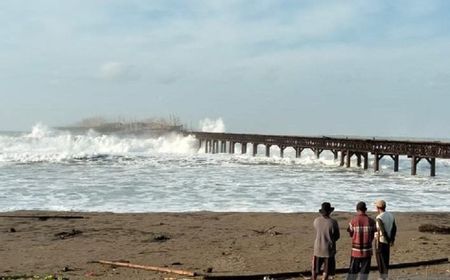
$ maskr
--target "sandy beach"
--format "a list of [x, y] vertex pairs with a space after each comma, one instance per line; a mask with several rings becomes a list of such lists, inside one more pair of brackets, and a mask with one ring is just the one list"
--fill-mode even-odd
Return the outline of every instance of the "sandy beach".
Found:
[[[16, 212], [1, 213], [0, 222], [0, 277], [23, 275], [32, 276], [36, 275], [43, 276], [54, 274], [70, 279], [185, 279], [190, 277], [125, 268], [116, 268], [91, 262], [99, 260], [118, 261], [199, 272], [211, 271], [217, 273], [262, 273], [309, 270], [315, 232], [311, 225], [317, 213], [219, 213], [205, 212], [183, 213], [150, 213], [128, 214], [20, 211]], [[450, 235], [427, 232], [419, 232], [418, 227], [423, 224], [450, 226], [450, 213], [395, 213], [399, 229], [397, 241], [392, 250], [391, 263], [410, 262], [450, 257]], [[436, 277], [450, 280], [450, 265], [447, 263], [433, 266], [391, 270], [391, 276], [395, 279], [432, 279]], [[351, 241], [345, 230], [352, 213], [337, 212], [332, 215], [338, 220], [341, 231], [341, 238], [338, 242], [337, 267], [348, 267]], [[4, 216], [81, 216], [81, 219], [63, 219], [57, 218], [41, 219]], [[377, 273], [372, 271], [371, 278], [376, 279]], [[337, 275], [335, 279], [341, 279], [346, 275]], [[376, 213], [369, 213], [373, 218]]]

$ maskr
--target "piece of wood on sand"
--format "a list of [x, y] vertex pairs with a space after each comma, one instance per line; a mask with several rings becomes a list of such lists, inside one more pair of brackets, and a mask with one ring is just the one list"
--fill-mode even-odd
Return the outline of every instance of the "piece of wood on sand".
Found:
[[110, 261], [100, 260], [98, 261], [93, 261], [96, 263], [115, 266], [116, 267], [122, 267], [129, 268], [146, 270], [159, 272], [163, 272], [181, 275], [190, 276], [194, 277], [199, 275], [195, 272], [189, 271], [184, 270], [174, 269], [162, 267], [143, 265], [121, 262], [116, 262]]

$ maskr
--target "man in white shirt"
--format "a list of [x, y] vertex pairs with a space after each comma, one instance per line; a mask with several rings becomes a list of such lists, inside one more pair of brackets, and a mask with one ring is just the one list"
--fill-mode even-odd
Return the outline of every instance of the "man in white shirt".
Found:
[[378, 214], [376, 218], [376, 223], [377, 231], [375, 235], [376, 249], [376, 258], [380, 275], [380, 279], [388, 279], [388, 273], [390, 254], [390, 247], [394, 245], [397, 229], [394, 216], [390, 212], [386, 212], [386, 202], [383, 200], [378, 200], [374, 203]]

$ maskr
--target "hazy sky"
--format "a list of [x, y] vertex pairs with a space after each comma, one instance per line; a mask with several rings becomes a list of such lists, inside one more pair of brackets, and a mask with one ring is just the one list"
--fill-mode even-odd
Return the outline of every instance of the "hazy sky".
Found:
[[309, 135], [334, 134], [387, 136], [450, 137], [450, 1], [393, 1], [267, 1], [263, 0], [221, 1], [150, 1], [146, 0], [100, 1], [39, 1], [1, 0], [0, 5], [0, 130], [28, 130], [39, 121], [50, 126], [69, 124], [86, 117], [96, 116], [133, 118], [178, 115], [182, 121], [195, 127], [204, 118], [223, 118], [228, 132], [248, 132]]

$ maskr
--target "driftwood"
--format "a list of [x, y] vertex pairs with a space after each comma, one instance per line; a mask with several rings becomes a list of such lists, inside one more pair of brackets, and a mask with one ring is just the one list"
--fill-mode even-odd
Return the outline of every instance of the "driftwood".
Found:
[[[270, 273], [248, 274], [212, 274], [199, 274], [205, 278], [203, 279], [226, 280], [242, 280], [251, 280], [253, 279], [258, 280], [262, 279], [267, 276], [274, 278], [287, 278], [307, 276], [311, 276], [311, 271], [305, 270], [306, 271], [284, 272]], [[391, 264], [388, 268], [392, 269], [423, 266], [424, 265], [434, 265], [439, 264], [448, 263], [448, 258], [444, 258], [440, 259], [436, 259], [424, 261], [403, 263], [395, 264]], [[349, 268], [339, 268], [335, 270], [337, 274], [348, 273]], [[371, 270], [375, 270], [379, 269], [375, 266], [371, 266]]]
[[151, 235], [150, 242], [165, 242], [171, 239], [171, 237], [169, 235], [161, 233], [150, 233]]
[[138, 269], [153, 271], [171, 273], [180, 275], [191, 276], [196, 276], [199, 275], [195, 272], [183, 270], [173, 269], [161, 267], [151, 266], [141, 265], [128, 263], [120, 262], [116, 262], [100, 260], [98, 261], [94, 261], [97, 263], [115, 266], [116, 267], [122, 267]]
[[17, 218], [34, 219], [38, 219], [44, 221], [50, 219], [83, 219], [86, 217], [80, 216], [71, 216], [53, 215], [55, 216], [47, 215], [0, 215], [0, 218]]
[[266, 229], [262, 230], [251, 230], [257, 233], [262, 235], [267, 234], [268, 234], [272, 236], [279, 235], [283, 233], [273, 230], [276, 226], [273, 226]]
[[64, 239], [76, 236], [77, 235], [82, 234], [82, 231], [74, 229], [71, 230], [73, 231], [67, 232], [63, 232], [57, 233], [53, 236], [60, 238], [58, 239]]
[[428, 232], [444, 234], [450, 234], [450, 227], [446, 226], [440, 226], [432, 224], [422, 224], [424, 225], [420, 225], [418, 229], [419, 229], [420, 232]]

